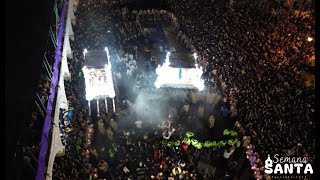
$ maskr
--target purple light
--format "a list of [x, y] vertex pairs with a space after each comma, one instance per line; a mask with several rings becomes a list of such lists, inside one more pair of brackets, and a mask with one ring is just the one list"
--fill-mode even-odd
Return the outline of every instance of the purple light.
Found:
[[59, 28], [57, 40], [57, 47], [55, 55], [55, 61], [53, 67], [53, 73], [51, 83], [52, 85], [50, 89], [50, 95], [48, 99], [47, 108], [47, 113], [46, 115], [42, 133], [41, 143], [41, 147], [38, 160], [38, 168], [37, 173], [36, 180], [43, 180], [45, 177], [45, 168], [46, 160], [48, 149], [48, 135], [49, 131], [51, 128], [51, 116], [56, 89], [56, 86], [58, 82], [59, 76], [59, 64], [61, 60], [61, 49], [62, 43], [61, 43], [64, 30], [65, 18], [67, 8], [66, 4], [66, 0], [63, 1], [63, 6], [60, 18], [61, 25]]

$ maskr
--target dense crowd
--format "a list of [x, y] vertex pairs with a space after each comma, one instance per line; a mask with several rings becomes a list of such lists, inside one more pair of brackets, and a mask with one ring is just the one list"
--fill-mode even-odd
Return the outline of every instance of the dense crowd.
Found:
[[[69, 105], [69, 109], [61, 113], [60, 118], [60, 129], [62, 142], [65, 147], [65, 155], [61, 157], [56, 157], [53, 169], [53, 179], [87, 179], [91, 174], [93, 178], [96, 178], [98, 170], [107, 171], [107, 165], [105, 161], [96, 162], [89, 158], [97, 154], [97, 150], [90, 144], [93, 138], [95, 124], [92, 120], [88, 113], [87, 101], [85, 99], [85, 89], [84, 78], [81, 70], [83, 66], [84, 60], [81, 50], [86, 49], [104, 49], [102, 42], [103, 40], [108, 39], [108, 33], [95, 33], [95, 31], [110, 31], [112, 27], [109, 19], [119, 17], [119, 11], [115, 10], [113, 14], [107, 12], [113, 4], [118, 5], [116, 2], [109, 1], [111, 2], [99, 2], [100, 4], [93, 4], [82, 2], [81, 3], [76, 12], [76, 21], [77, 24], [74, 29], [75, 35], [75, 43], [71, 43], [71, 46], [74, 51], [72, 60], [68, 61], [68, 65], [71, 75], [70, 80], [65, 82], [66, 93]], [[105, 11], [107, 13], [99, 13], [98, 15], [105, 14], [107, 15], [103, 17], [96, 16], [97, 20], [92, 22], [86, 21], [88, 17], [92, 18], [95, 14], [94, 11]], [[80, 16], [77, 15], [77, 13], [87, 13]], [[93, 11], [92, 8], [96, 9]]]
[[[123, 46], [129, 36], [135, 34], [139, 35], [139, 31], [133, 33], [130, 29], [132, 23], [129, 20], [135, 18], [122, 7], [115, 8], [104, 6], [99, 7], [94, 4], [86, 4], [84, 1], [81, 7], [80, 5], [77, 12], [85, 14], [77, 16], [77, 24], [74, 29], [76, 35], [74, 43], [72, 43], [73, 55], [73, 59], [68, 62], [71, 75], [70, 81], [66, 83], [66, 92], [69, 103], [69, 110], [61, 114], [60, 121], [61, 138], [66, 148], [64, 157], [56, 157], [54, 166], [53, 177], [57, 179], [80, 178], [78, 179], [88, 178], [89, 174], [92, 178], [100, 178], [104, 177], [122, 179], [126, 177], [148, 179], [150, 174], [157, 178], [173, 176], [172, 173], [179, 173], [181, 177], [190, 176], [190, 178], [196, 178], [195, 165], [190, 165], [202, 158], [199, 154], [192, 159], [187, 159], [199, 150], [190, 147], [190, 151], [184, 151], [181, 149], [170, 148], [162, 146], [160, 142], [162, 138], [161, 134], [153, 129], [156, 133], [149, 134], [147, 140], [143, 129], [138, 128], [142, 125], [135, 127], [134, 123], [139, 124], [139, 121], [132, 122], [130, 130], [123, 133], [122, 129], [118, 130], [117, 125], [114, 119], [111, 107], [106, 114], [103, 102], [100, 105], [100, 116], [95, 120], [91, 120], [88, 116], [87, 105], [84, 92], [84, 80], [81, 71], [83, 64], [83, 58], [81, 50], [85, 48], [89, 49], [103, 49], [107, 45], [102, 42], [109, 42], [108, 46], [119, 47], [111, 49], [111, 56], [115, 57], [114, 49], [120, 55], [119, 59], [124, 59], [117, 62], [120, 64], [124, 62], [124, 68], [120, 65], [117, 66], [120, 72], [125, 72], [119, 76], [125, 76], [128, 63], [128, 60], [133, 59], [132, 54]], [[185, 170], [189, 171], [182, 174], [181, 169], [172, 172], [172, 168], [178, 167], [178, 163], [187, 164]], [[102, 138], [109, 140], [103, 144], [107, 147], [101, 147], [101, 142], [93, 144], [92, 142]], [[95, 7], [95, 17], [96, 21], [92, 22], [86, 20], [93, 18], [91, 13], [91, 7]], [[162, 152], [161, 158], [155, 159], [153, 155], [154, 150], [156, 152]], [[210, 151], [206, 152], [207, 156], [216, 156]], [[146, 158], [147, 156], [147, 160], [138, 164], [132, 164]], [[117, 153], [110, 151], [109, 147], [117, 149]], [[102, 32], [112, 31], [113, 38], [107, 33]], [[182, 156], [185, 160], [180, 162], [177, 158]], [[159, 160], [161, 160], [163, 167], [159, 168]], [[144, 150], [150, 151], [146, 157]], [[95, 139], [93, 140], [94, 131], [96, 131]], [[124, 43], [119, 44], [116, 40], [119, 40]], [[107, 142], [117, 142], [116, 145]], [[124, 19], [129, 19], [127, 21], [121, 22]], [[219, 147], [217, 150], [222, 151]], [[113, 17], [113, 21], [109, 20]]]
[[[289, 12], [273, 1], [256, 2], [242, 1], [233, 2], [232, 5], [223, 1], [185, 1], [169, 1], [170, 10], [164, 11], [139, 11], [140, 15], [144, 13], [154, 14], [153, 19], [168, 21], [171, 17], [178, 33], [180, 42], [191, 51], [197, 53], [200, 63], [205, 66], [205, 75], [215, 79], [224, 91], [225, 99], [229, 105], [230, 112], [237, 112], [235, 117], [239, 120], [245, 129], [247, 135], [253, 136], [252, 140], [256, 150], [260, 153], [263, 159], [269, 154], [281, 152], [297, 156], [307, 155], [311, 161], [314, 157], [313, 139], [314, 101], [314, 87], [306, 87], [302, 76], [305, 65], [314, 54], [313, 41], [307, 41], [308, 36], [314, 37], [314, 25], [313, 18], [296, 15], [293, 10]], [[113, 57], [116, 52], [123, 58], [134, 53], [134, 49], [125, 47], [125, 43], [131, 43], [130, 39], [139, 37], [142, 32], [139, 21], [135, 21], [137, 17], [144, 18], [144, 16], [136, 16], [123, 6], [125, 2], [120, 3], [111, 1], [91, 2], [81, 1], [76, 13], [75, 40], [71, 43], [73, 51], [73, 60], [68, 61], [69, 68], [72, 75], [70, 81], [66, 83], [66, 91], [70, 109], [61, 114], [61, 129], [63, 142], [66, 147], [65, 156], [57, 157], [54, 166], [54, 179], [87, 179], [89, 174], [93, 177], [106, 177], [122, 179], [126, 177], [134, 177], [131, 169], [139, 167], [135, 170], [144, 179], [150, 179], [142, 175], [146, 171], [154, 172], [153, 178], [170, 177], [171, 169], [186, 162], [179, 162], [177, 156], [189, 157], [197, 152], [196, 148], [185, 151], [162, 147], [158, 144], [147, 143], [155, 140], [158, 136], [154, 134], [149, 134], [147, 140], [138, 125], [134, 132], [122, 132], [115, 124], [112, 109], [107, 114], [101, 106], [99, 121], [95, 123], [88, 115], [88, 109], [84, 89], [84, 80], [81, 70], [83, 63], [82, 49], [102, 49], [106, 46], [112, 46], [111, 53]], [[94, 146], [91, 142], [93, 138], [94, 128], [99, 131], [97, 136], [104, 137], [112, 141], [126, 142], [126, 145], [109, 145], [118, 150], [115, 156], [107, 149]], [[160, 162], [174, 159], [171, 163], [172, 167], [163, 167], [160, 173], [159, 167], [155, 168], [154, 154], [166, 152]], [[193, 163], [203, 157], [196, 155], [194, 159], [187, 159], [188, 169], [192, 174], [191, 178], [195, 178], [195, 168]], [[304, 9], [295, 5], [294, 9], [304, 10], [312, 8], [304, 3]], [[147, 162], [140, 160], [144, 150], [151, 151], [145, 154]], [[211, 157], [215, 154], [204, 150], [206, 155]], [[116, 66], [121, 70], [127, 69], [123, 66]], [[137, 166], [131, 163], [141, 161]], [[121, 163], [115, 165], [117, 158]]]
[[[314, 122], [314, 86], [306, 87], [303, 75], [310, 58], [314, 55], [314, 20], [311, 1], [305, 1], [301, 4], [297, 3], [290, 9], [274, 1], [232, 1], [228, 2], [222, 1], [185, 1], [169, 1], [172, 12], [176, 13], [181, 25], [181, 31], [188, 37], [189, 47], [199, 54], [199, 58], [206, 64], [206, 73], [210, 76], [214, 76], [221, 83], [226, 85], [225, 93], [231, 108], [237, 109], [239, 121], [246, 126], [245, 131], [254, 137], [256, 148], [265, 159], [267, 154], [272, 154], [282, 152], [288, 155], [307, 156], [311, 162], [314, 157]], [[310, 16], [304, 16], [302, 12], [309, 12]]]

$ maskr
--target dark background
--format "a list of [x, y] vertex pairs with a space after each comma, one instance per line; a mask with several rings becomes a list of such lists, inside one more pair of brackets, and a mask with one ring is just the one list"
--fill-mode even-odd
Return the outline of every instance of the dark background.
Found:
[[52, 13], [54, 2], [53, 0], [38, 0], [28, 1], [6, 0], [5, 5], [5, 51], [6, 56], [5, 63], [5, 121], [5, 136], [6, 140], [5, 151], [6, 162], [5, 167], [6, 179], [28, 179], [25, 177], [21, 177], [23, 161], [22, 150], [18, 143], [22, 144], [21, 140], [24, 132], [24, 122], [27, 118], [31, 119], [32, 110], [31, 108], [34, 101], [35, 91], [40, 75], [40, 71], [43, 55], [48, 37], [49, 25], [53, 19]]

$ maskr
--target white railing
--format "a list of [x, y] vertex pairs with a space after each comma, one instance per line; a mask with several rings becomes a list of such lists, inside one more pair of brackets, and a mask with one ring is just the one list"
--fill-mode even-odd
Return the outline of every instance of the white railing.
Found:
[[71, 74], [70, 74], [67, 62], [68, 58], [72, 60], [72, 53], [70, 45], [70, 39], [73, 40], [74, 38], [74, 34], [71, 25], [75, 23], [75, 18], [74, 13], [76, 9], [76, 5], [75, 0], [69, 0], [68, 3], [67, 17], [66, 22], [64, 38], [61, 63], [58, 89], [57, 91], [56, 102], [53, 120], [52, 135], [51, 143], [50, 152], [46, 174], [46, 180], [52, 180], [52, 174], [53, 164], [56, 156], [63, 156], [65, 153], [65, 148], [62, 144], [60, 134], [59, 124], [60, 120], [59, 119], [60, 109], [68, 109], [68, 103], [65, 91], [64, 81], [71, 78]]

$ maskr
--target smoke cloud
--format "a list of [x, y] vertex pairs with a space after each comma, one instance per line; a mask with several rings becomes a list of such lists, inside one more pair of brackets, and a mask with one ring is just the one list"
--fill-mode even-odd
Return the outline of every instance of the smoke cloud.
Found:
[[186, 92], [180, 91], [175, 93], [175, 91], [167, 91], [163, 89], [155, 89], [147, 89], [137, 90], [139, 91], [135, 100], [130, 107], [130, 111], [138, 115], [138, 119], [146, 123], [156, 124], [160, 124], [164, 121], [168, 119], [169, 117], [173, 118], [177, 115], [177, 111], [179, 111], [180, 104], [185, 101], [187, 97]]

